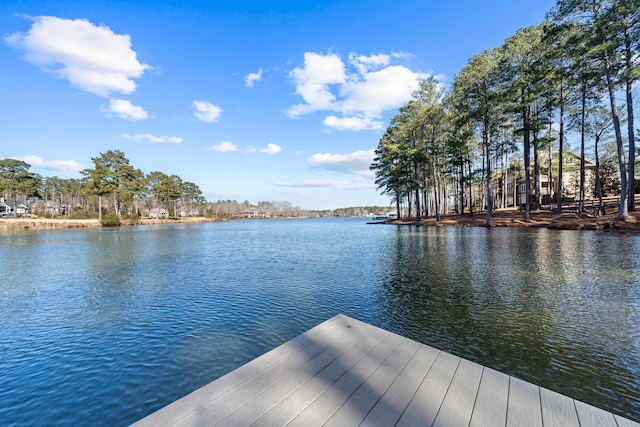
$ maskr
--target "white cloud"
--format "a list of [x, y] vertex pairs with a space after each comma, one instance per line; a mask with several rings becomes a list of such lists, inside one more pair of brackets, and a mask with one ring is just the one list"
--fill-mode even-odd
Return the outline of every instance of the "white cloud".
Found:
[[263, 72], [262, 68], [260, 68], [257, 73], [250, 73], [246, 76], [245, 81], [246, 88], [247, 87], [251, 88], [254, 86], [255, 82], [257, 82], [261, 81]]
[[97, 26], [84, 19], [72, 20], [49, 16], [40, 16], [33, 18], [33, 24], [27, 33], [14, 33], [4, 38], [7, 43], [25, 51], [25, 59], [45, 72], [49, 72], [69, 81], [75, 87], [105, 97], [114, 92], [129, 94], [135, 91], [136, 85], [133, 79], [141, 77], [145, 71], [151, 67], [138, 61], [136, 52], [132, 49], [130, 36], [126, 34], [116, 34], [107, 26]]
[[271, 143], [269, 143], [266, 148], [260, 149], [259, 151], [264, 153], [271, 154], [276, 154], [282, 151], [281, 147], [275, 144]]
[[116, 114], [119, 118], [135, 121], [141, 120], [145, 120], [149, 118], [148, 113], [141, 107], [133, 105], [130, 101], [118, 99], [111, 99], [108, 106], [102, 106], [101, 111], [108, 113], [112, 113]]
[[324, 125], [330, 128], [338, 130], [352, 130], [356, 131], [365, 130], [378, 130], [382, 129], [384, 125], [383, 122], [375, 120], [370, 117], [339, 117], [331, 115], [326, 117], [323, 121]]
[[372, 177], [374, 174], [370, 171], [369, 167], [373, 161], [375, 154], [374, 150], [369, 150], [365, 151], [358, 151], [347, 154], [318, 153], [313, 155], [309, 158], [308, 163], [312, 167], [357, 175], [365, 177]]
[[304, 55], [304, 68], [297, 67], [289, 74], [296, 86], [296, 93], [302, 96], [306, 104], [300, 104], [292, 106], [287, 113], [291, 117], [296, 117], [300, 115], [315, 111], [324, 110], [334, 110], [336, 97], [330, 90], [330, 85], [343, 84], [346, 80], [345, 65], [337, 54], [332, 54], [323, 55], [307, 51]]
[[270, 143], [264, 148], [259, 149], [254, 147], [249, 147], [248, 146], [247, 151], [252, 153], [256, 152], [260, 152], [269, 154], [271, 155], [276, 154], [282, 151], [281, 147], [275, 144], [271, 143]]
[[195, 117], [199, 120], [208, 123], [213, 123], [217, 122], [220, 116], [223, 111], [220, 107], [208, 102], [203, 101], [193, 100], [193, 105], [196, 111], [194, 113]]
[[293, 105], [287, 112], [288, 116], [294, 118], [316, 111], [330, 111], [341, 113], [342, 117], [331, 115], [324, 119], [325, 126], [338, 130], [379, 130], [384, 126], [380, 120], [383, 111], [400, 108], [410, 99], [413, 92], [418, 89], [419, 82], [429, 76], [425, 73], [415, 72], [404, 66], [392, 64], [392, 60], [409, 57], [405, 53], [361, 55], [352, 52], [346, 65], [338, 55], [331, 53], [324, 55], [307, 51], [304, 56], [304, 66], [295, 68], [289, 75], [296, 88], [296, 93], [302, 96], [304, 103]]
[[337, 190], [355, 190], [376, 188], [374, 184], [355, 184], [349, 181], [333, 180], [304, 180], [302, 181], [275, 181], [271, 183], [275, 186], [293, 188], [325, 188]]
[[74, 160], [57, 160], [45, 161], [44, 158], [34, 155], [29, 155], [19, 158], [14, 156], [14, 159], [23, 161], [31, 165], [31, 167], [44, 169], [48, 170], [59, 171], [69, 171], [78, 172], [85, 169], [83, 165]]
[[237, 151], [238, 149], [236, 145], [231, 142], [227, 141], [223, 141], [216, 145], [211, 147], [211, 150], [219, 152], [228, 152]]
[[130, 139], [135, 141], [139, 141], [146, 140], [152, 143], [172, 143], [177, 144], [183, 142], [184, 140], [183, 138], [174, 136], [158, 136], [150, 134], [137, 134], [133, 135], [127, 134], [123, 134], [122, 137], [126, 139]]
[[371, 69], [376, 69], [383, 66], [390, 64], [391, 58], [388, 54], [378, 54], [369, 56], [359, 55], [352, 52], [349, 56], [349, 62], [357, 69], [360, 74], [365, 74]]
[[405, 104], [411, 97], [413, 92], [419, 88], [419, 81], [428, 75], [416, 73], [403, 66], [389, 66], [377, 71], [369, 72], [360, 76], [358, 80], [348, 82], [341, 88], [344, 96], [343, 111], [349, 113], [356, 112], [365, 112], [377, 117], [383, 110], [396, 109]]
[[391, 56], [394, 58], [401, 59], [409, 59], [414, 57], [415, 55], [411, 53], [405, 52], [392, 52]]

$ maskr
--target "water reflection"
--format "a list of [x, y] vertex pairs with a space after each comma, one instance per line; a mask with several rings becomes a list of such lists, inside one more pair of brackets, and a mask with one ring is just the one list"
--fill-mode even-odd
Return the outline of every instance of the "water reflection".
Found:
[[558, 232], [545, 230], [465, 229], [426, 229], [399, 228], [394, 253], [387, 265], [388, 275], [383, 285], [380, 304], [398, 332], [434, 346], [588, 402], [608, 402], [606, 406], [614, 412], [631, 414], [640, 419], [640, 358], [638, 328], [640, 309], [638, 303], [639, 261], [634, 250], [638, 239], [592, 233]]

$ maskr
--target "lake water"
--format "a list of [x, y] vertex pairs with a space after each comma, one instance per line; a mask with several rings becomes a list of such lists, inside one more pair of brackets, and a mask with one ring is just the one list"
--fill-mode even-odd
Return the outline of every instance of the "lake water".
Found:
[[342, 313], [640, 421], [640, 237], [593, 232], [470, 228], [428, 228], [367, 225], [363, 218], [231, 222], [12, 233], [0, 235], [0, 423], [4, 425], [127, 425], [191, 392], [338, 313]]

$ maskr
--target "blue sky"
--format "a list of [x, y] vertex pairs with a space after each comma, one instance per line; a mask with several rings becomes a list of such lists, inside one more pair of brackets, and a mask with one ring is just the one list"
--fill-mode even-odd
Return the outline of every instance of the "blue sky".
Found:
[[447, 85], [474, 54], [499, 45], [521, 27], [539, 24], [555, 2], [548, 0], [427, 1], [423, 0], [293, 1], [30, 1], [4, 0], [0, 5], [0, 100], [0, 157], [26, 160], [38, 174], [66, 178], [80, 178], [79, 170], [92, 167], [91, 158], [112, 149], [122, 150], [133, 165], [145, 172], [160, 171], [198, 184], [208, 200], [288, 201], [307, 210], [369, 205], [389, 205], [389, 199], [378, 194], [369, 167], [378, 141], [392, 117], [409, 98], [419, 80], [433, 74]]

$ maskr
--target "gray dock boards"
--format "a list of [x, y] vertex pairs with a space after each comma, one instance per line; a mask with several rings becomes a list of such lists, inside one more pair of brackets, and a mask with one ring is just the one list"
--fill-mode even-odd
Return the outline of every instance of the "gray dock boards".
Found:
[[334, 426], [551, 426], [640, 426], [639, 424], [565, 396], [342, 315], [338, 315], [194, 392], [137, 422], [136, 426], [182, 425], [187, 426]]

